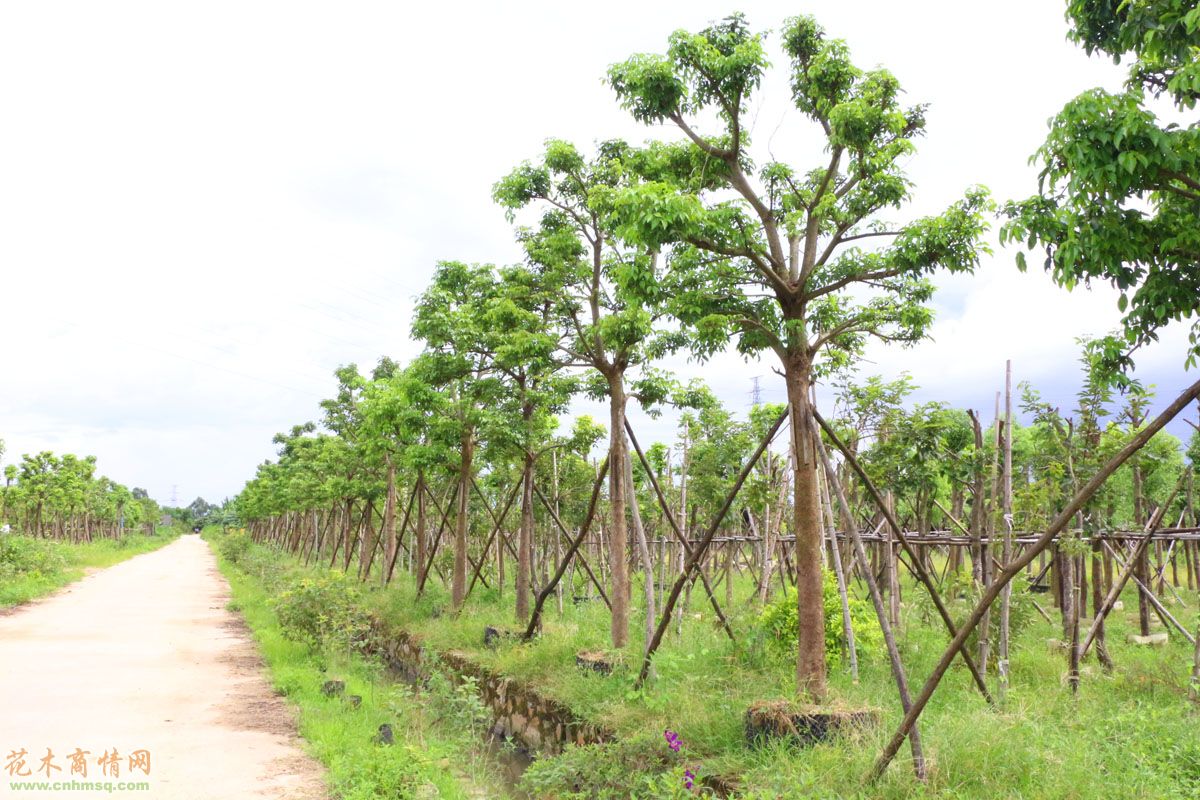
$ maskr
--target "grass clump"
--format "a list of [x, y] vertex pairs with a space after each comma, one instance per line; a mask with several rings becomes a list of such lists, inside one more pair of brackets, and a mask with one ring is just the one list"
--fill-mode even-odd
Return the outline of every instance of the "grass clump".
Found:
[[612, 742], [569, 748], [557, 757], [537, 760], [526, 770], [519, 784], [532, 798], [561, 798], [565, 800], [624, 800], [628, 798], [652, 798], [682, 796], [675, 793], [676, 788], [686, 791], [683, 769], [689, 769], [682, 753], [673, 751], [662, 734], [647, 732]]

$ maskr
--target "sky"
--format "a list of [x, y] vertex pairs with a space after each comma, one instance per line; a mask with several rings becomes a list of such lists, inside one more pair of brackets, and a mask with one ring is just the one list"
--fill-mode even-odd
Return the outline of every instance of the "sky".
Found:
[[[619, 136], [636, 142], [673, 133], [632, 123], [602, 81], [607, 66], [637, 52], [661, 52], [671, 30], [698, 27], [740, 8], [755, 28], [774, 28], [789, 14], [811, 13], [867, 67], [885, 65], [899, 78], [911, 103], [929, 102], [928, 133], [906, 168], [916, 185], [914, 202], [897, 220], [938, 212], [974, 184], [985, 184], [999, 200], [1033, 194], [1037, 172], [1027, 161], [1045, 136], [1047, 120], [1071, 97], [1092, 86], [1118, 87], [1121, 70], [1066, 43], [1062, 1], [1028, 0], [988, 4], [945, 0], [899, 3], [863, 0], [670, 4], [617, 1], [596, 10], [559, 2], [409, 4], [354, 2], [43, 2], [0, 5], [0, 336], [0, 439], [7, 440], [7, 462], [39, 449], [97, 455], [100, 471], [165, 503], [233, 496], [261, 461], [275, 456], [271, 435], [319, 415], [318, 400], [333, 394], [333, 369], [351, 361], [367, 369], [385, 354], [404, 361], [420, 350], [408, 337], [412, 307], [439, 258], [505, 264], [521, 258], [505, 215], [490, 199], [491, 184], [554, 137], [587, 144]], [[940, 278], [932, 340], [908, 350], [872, 347], [861, 374], [910, 375], [919, 388], [913, 399], [988, 410], [1003, 383], [1005, 362], [1068, 411], [1079, 383], [1076, 337], [1107, 332], [1118, 322], [1114, 293], [1104, 287], [1067, 294], [1041, 274], [1016, 271], [1013, 251], [996, 248], [975, 275]], [[751, 134], [759, 152], [809, 163], [818, 140], [788, 102], [786, 81], [780, 69], [765, 81]], [[782, 400], [782, 383], [769, 364], [724, 355], [707, 364], [668, 361], [681, 378], [703, 377], [732, 409], [748, 409], [753, 376], [760, 376], [764, 401]], [[1161, 406], [1193, 378], [1182, 370], [1187, 331], [1170, 330], [1139, 359], [1139, 377], [1157, 386]], [[643, 442], [670, 437], [674, 420], [634, 417]], [[575, 411], [604, 415], [582, 402]]]

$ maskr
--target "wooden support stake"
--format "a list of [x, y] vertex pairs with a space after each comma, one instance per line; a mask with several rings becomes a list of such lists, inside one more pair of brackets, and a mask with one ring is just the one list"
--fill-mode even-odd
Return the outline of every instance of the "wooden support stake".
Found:
[[578, 535], [570, 544], [552, 577], [538, 594], [530, 617], [530, 621], [523, 635], [523, 640], [530, 641], [539, 628], [542, 612], [545, 602], [565, 574], [568, 564], [572, 562], [581, 545], [587, 537], [594, 518], [600, 492], [608, 467], [607, 456], [599, 467], [594, 483], [586, 516]]
[[1031, 547], [1021, 556], [1008, 565], [997, 579], [985, 589], [983, 595], [943, 654], [913, 705], [878, 758], [870, 774], [872, 780], [878, 779], [888, 767], [940, 683], [946, 672], [985, 612], [997, 598], [1004, 585], [1014, 578], [1046, 548], [1093, 496], [1113, 472], [1144, 445], [1191, 402], [1200, 396], [1200, 380], [1187, 389], [1157, 417], [1137, 434], [1095, 474]]
[[780, 415], [742, 470], [706, 533], [688, 557], [681, 573], [676, 580], [660, 614], [660, 620], [650, 644], [646, 649], [635, 687], [640, 689], [649, 674], [653, 655], [661, 643], [664, 634], [671, 620], [671, 615], [682, 591], [693, 571], [697, 568], [700, 558], [708, 547], [741, 489], [750, 472], [788, 417], [791, 411], [785, 410]]
[[[920, 582], [924, 584], [952, 638], [957, 634], [956, 627], [937, 590], [916, 554], [891, 510], [854, 456], [814, 408], [812, 412], [815, 419], [833, 443], [845, 457], [847, 462], [862, 481], [891, 527], [896, 537], [913, 562], [912, 570]], [[982, 674], [967, 651], [962, 649], [960, 656], [970, 671], [981, 694], [989, 704], [994, 702]]]

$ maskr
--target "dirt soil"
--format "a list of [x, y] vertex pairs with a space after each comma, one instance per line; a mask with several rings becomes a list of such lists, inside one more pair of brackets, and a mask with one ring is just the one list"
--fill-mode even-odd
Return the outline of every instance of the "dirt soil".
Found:
[[[253, 640], [239, 617], [225, 609], [230, 593], [210, 550], [198, 536], [188, 535], [165, 547], [92, 574], [51, 597], [0, 618], [0, 797], [63, 798], [98, 796], [147, 800], [231, 800], [261, 798], [320, 800], [327, 798], [321, 766], [303, 752], [290, 708], [270, 687]], [[47, 791], [15, 790], [9, 783], [38, 781], [110, 783], [112, 791], [65, 787]], [[79, 748], [90, 753], [86, 757], [87, 775], [72, 774], [69, 756]], [[150, 774], [130, 768], [129, 757], [136, 750], [149, 751]], [[120, 775], [106, 774], [98, 760], [115, 749], [119, 754]], [[120, 782], [147, 782], [149, 789], [120, 790]], [[23, 769], [14, 754], [26, 749]], [[48, 768], [42, 766], [48, 748], [53, 755]]]

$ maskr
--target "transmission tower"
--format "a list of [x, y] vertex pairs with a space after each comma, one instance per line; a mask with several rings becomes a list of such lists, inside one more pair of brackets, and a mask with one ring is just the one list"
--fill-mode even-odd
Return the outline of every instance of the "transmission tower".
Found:
[[761, 391], [760, 380], [761, 376], [752, 376], [752, 388], [751, 393], [752, 405], [756, 407], [761, 405]]

